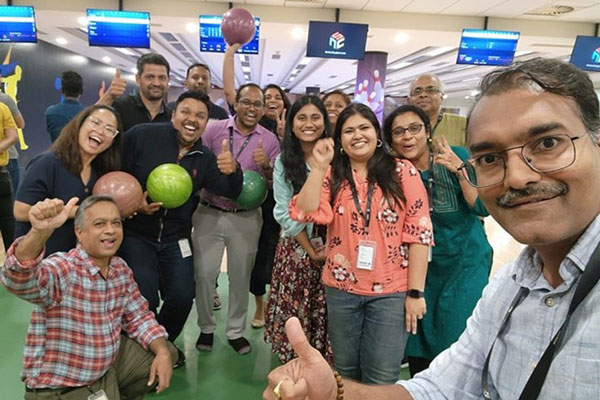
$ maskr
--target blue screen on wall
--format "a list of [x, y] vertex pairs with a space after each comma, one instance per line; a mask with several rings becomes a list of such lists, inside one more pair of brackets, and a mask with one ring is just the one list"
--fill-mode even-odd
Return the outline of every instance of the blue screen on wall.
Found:
[[150, 48], [150, 14], [146, 12], [123, 11], [94, 9], [87, 9], [88, 27], [88, 37], [90, 46], [128, 47], [137, 48]]
[[[221, 28], [222, 16], [214, 15], [202, 15], [199, 17], [200, 29], [200, 51], [205, 52], [219, 52], [224, 53], [227, 46], [221, 32]], [[260, 18], [255, 18], [255, 26], [256, 28], [255, 35], [252, 40], [241, 48], [237, 53], [252, 54], [259, 54], [260, 22]]]
[[457, 61], [458, 64], [490, 65], [508, 65], [512, 63], [520, 34], [519, 32], [470, 29], [464, 29], [462, 35], [461, 41], [458, 52]]
[[570, 59], [570, 63], [584, 70], [597, 72], [600, 71], [600, 37], [578, 35]]
[[36, 28], [34, 8], [30, 6], [0, 6], [0, 42], [26, 42], [37, 43], [37, 32]]
[[367, 24], [336, 23], [332, 22], [309, 21], [309, 28], [306, 57], [340, 58], [345, 59], [361, 59], [364, 57], [368, 28]]

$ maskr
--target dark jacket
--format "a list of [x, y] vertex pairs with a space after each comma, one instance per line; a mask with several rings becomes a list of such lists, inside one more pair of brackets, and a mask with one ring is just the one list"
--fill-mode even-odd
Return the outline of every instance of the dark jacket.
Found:
[[192, 195], [188, 201], [180, 207], [168, 210], [162, 208], [153, 215], [138, 214], [124, 223], [125, 233], [160, 242], [170, 242], [191, 236], [191, 217], [198, 203], [197, 191], [205, 187], [212, 192], [225, 197], [235, 198], [241, 193], [243, 178], [241, 167], [232, 175], [224, 175], [218, 170], [215, 153], [203, 146], [200, 139], [188, 153], [178, 160], [179, 149], [176, 130], [170, 121], [165, 123], [149, 123], [137, 125], [126, 132], [124, 136], [122, 164], [122, 170], [131, 174], [137, 178], [145, 192], [147, 177], [154, 168], [165, 163], [177, 163], [189, 172], [194, 184]]

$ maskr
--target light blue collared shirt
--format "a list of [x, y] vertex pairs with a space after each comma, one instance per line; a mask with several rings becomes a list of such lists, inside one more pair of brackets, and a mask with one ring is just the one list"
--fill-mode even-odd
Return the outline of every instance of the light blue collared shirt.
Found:
[[[427, 370], [417, 375], [412, 380], [397, 382], [407, 389], [415, 400], [428, 399], [482, 399], [481, 374], [486, 357], [508, 308], [520, 287], [526, 287], [531, 291], [523, 302], [515, 308], [504, 332], [497, 340], [490, 360], [488, 381], [492, 399], [518, 399], [537, 362], [564, 321], [578, 280], [600, 239], [600, 216], [597, 216], [578, 240], [561, 264], [559, 271], [564, 283], [554, 289], [541, 274], [542, 264], [539, 255], [533, 248], [527, 246], [515, 260], [500, 270], [485, 289], [483, 295], [459, 340], [435, 359]], [[600, 283], [588, 295], [580, 304], [573, 314], [561, 346], [557, 350], [539, 397], [544, 400], [563, 399], [600, 399]]]

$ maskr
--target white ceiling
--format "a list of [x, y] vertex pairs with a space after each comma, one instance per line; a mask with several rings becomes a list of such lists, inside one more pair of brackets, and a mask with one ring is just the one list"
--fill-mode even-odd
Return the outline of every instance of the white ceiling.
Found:
[[[336, 8], [340, 9], [340, 22], [369, 23], [367, 51], [388, 51], [386, 94], [406, 95], [408, 82], [416, 75], [426, 72], [434, 72], [441, 76], [450, 97], [463, 97], [476, 87], [479, 78], [491, 68], [455, 65], [456, 53], [462, 28], [484, 28], [484, 17], [489, 17], [488, 28], [521, 31], [517, 59], [539, 56], [568, 58], [577, 34], [594, 35], [596, 21], [600, 21], [600, 1], [567, 0], [558, 2], [539, 0], [266, 0], [244, 0], [233, 4], [248, 9], [261, 19], [260, 54], [246, 59], [251, 68], [251, 80], [261, 85], [276, 83], [295, 93], [303, 93], [306, 86], [318, 86], [324, 91], [342, 87], [349, 93], [353, 90], [356, 71], [356, 61], [314, 58], [305, 59], [308, 20], [334, 21]], [[228, 9], [228, 1], [189, 0], [185, 1], [125, 0], [124, 10], [151, 11], [151, 49], [167, 56], [172, 68], [171, 84], [181, 85], [187, 66], [194, 62], [204, 62], [212, 68], [214, 85], [221, 86], [221, 54], [199, 52], [198, 32], [188, 32], [186, 25], [197, 26], [199, 14], [221, 14]], [[113, 48], [89, 47], [86, 34], [78, 20], [84, 17], [86, 8], [117, 8], [117, 5], [97, 0], [64, 0], [59, 4], [46, 0], [27, 2], [35, 7], [40, 39], [58, 45], [55, 40], [59, 35], [68, 41], [63, 47], [103, 63], [103, 57], [111, 57], [106, 68], [119, 67], [131, 73], [138, 55], [148, 50], [131, 48], [129, 56]], [[575, 11], [561, 16], [534, 16], [525, 14], [539, 7], [559, 4], [572, 6]], [[238, 57], [236, 63], [236, 77], [239, 84], [245, 82], [240, 62], [245, 61]], [[288, 78], [300, 63], [308, 63], [291, 83]], [[419, 62], [408, 65], [406, 61], [422, 55]], [[600, 87], [600, 73], [592, 74], [592, 78]], [[181, 53], [182, 45], [189, 55]], [[86, 62], [82, 57], [73, 62]], [[440, 54], [428, 56], [431, 52]]]

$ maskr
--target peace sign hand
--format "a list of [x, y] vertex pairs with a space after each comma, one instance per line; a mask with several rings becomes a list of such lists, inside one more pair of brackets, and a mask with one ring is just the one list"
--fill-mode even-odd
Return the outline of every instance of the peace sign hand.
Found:
[[438, 138], [434, 138], [434, 163], [439, 164], [443, 166], [451, 172], [456, 174], [460, 172], [458, 169], [462, 165], [462, 161], [453, 151], [448, 143], [447, 139], [444, 136], [441, 140]]

